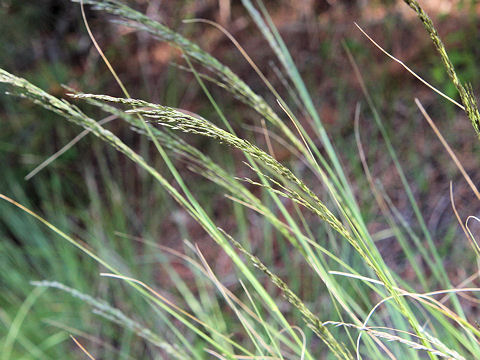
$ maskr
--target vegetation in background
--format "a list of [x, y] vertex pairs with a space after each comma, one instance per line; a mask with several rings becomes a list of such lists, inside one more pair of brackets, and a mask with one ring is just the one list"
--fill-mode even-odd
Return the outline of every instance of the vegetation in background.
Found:
[[[384, 120], [357, 64], [355, 45], [343, 42], [355, 82], [360, 84], [366, 106], [356, 104], [354, 122], [356, 154], [340, 138], [332, 137], [293, 58], [262, 1], [242, 0], [242, 4], [276, 57], [275, 72], [286, 89], [275, 86], [231, 35], [212, 21], [201, 24], [225, 32], [269, 92], [262, 96], [230, 68], [201, 47], [164, 24], [117, 1], [84, 0], [101, 14], [111, 14], [120, 26], [145, 33], [176, 48], [184, 60], [174, 71], [174, 77], [184, 71], [191, 74], [211, 110], [202, 116], [172, 104], [132, 99], [120, 81], [124, 97], [83, 93], [68, 88], [66, 98], [0, 68], [0, 80], [10, 95], [17, 95], [20, 109], [30, 110], [30, 103], [80, 127], [96, 138], [89, 140], [88, 160], [79, 151], [73, 159], [81, 164], [82, 171], [71, 174], [68, 168], [53, 169], [25, 186], [8, 170], [2, 178], [0, 264], [2, 289], [8, 289], [0, 297], [1, 359], [57, 358], [62, 357], [81, 358], [87, 355], [97, 359], [138, 358], [262, 358], [294, 359], [339, 358], [442, 358], [465, 359], [479, 356], [479, 331], [467, 304], [477, 302], [477, 288], [469, 283], [477, 279], [476, 259], [479, 249], [468, 223], [459, 217], [465, 235], [458, 233], [454, 217], [442, 233], [433, 233], [406, 175], [394, 143], [392, 124]], [[405, 214], [372, 171], [368, 149], [379, 148], [397, 178], [396, 196], [401, 193], [411, 212]], [[472, 90], [460, 83], [435, 30], [429, 28], [476, 132], [478, 116]], [[462, 282], [453, 281], [445, 261], [451, 261], [457, 250], [462, 261]], [[367, 143], [359, 124], [367, 116], [378, 127]], [[409, 2], [427, 26], [433, 26], [416, 2]], [[237, 100], [237, 107], [225, 107], [226, 94]], [[176, 227], [184, 243], [170, 241]], [[240, 128], [247, 113], [249, 127]], [[248, 130], [252, 127], [262, 134], [263, 139]], [[426, 118], [430, 118], [418, 101], [417, 105]], [[281, 153], [287, 152], [289, 161], [282, 161]], [[159, 220], [167, 218], [174, 223], [167, 225]], [[470, 181], [473, 194], [479, 193]], [[468, 240], [473, 250], [466, 252]]]

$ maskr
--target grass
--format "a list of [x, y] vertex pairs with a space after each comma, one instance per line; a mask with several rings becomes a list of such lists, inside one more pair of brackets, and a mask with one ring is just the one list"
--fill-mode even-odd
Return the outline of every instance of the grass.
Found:
[[[286, 46], [262, 2], [241, 1], [276, 56], [297, 106], [290, 106], [234, 38], [215, 23], [196, 20], [226, 33], [262, 81], [275, 101], [267, 101], [224, 64], [179, 33], [118, 1], [84, 0], [96, 10], [114, 15], [117, 23], [146, 33], [179, 49], [186, 62], [180, 67], [192, 73], [220, 122], [172, 107], [131, 98], [113, 68], [109, 68], [124, 91], [125, 98], [76, 92], [70, 88], [66, 100], [50, 94], [28, 81], [0, 68], [0, 80], [11, 94], [36, 104], [83, 129], [110, 147], [103, 148], [94, 140], [95, 165], [88, 164], [83, 175], [88, 192], [73, 203], [65, 203], [63, 194], [75, 191], [54, 172], [49, 173], [50, 183], [34, 182], [35, 190], [50, 199], [45, 208], [39, 208], [13, 179], [3, 177], [8, 194], [1, 195], [3, 237], [22, 240], [1, 242], [1, 271], [13, 275], [1, 278], [9, 294], [3, 295], [0, 317], [4, 332], [0, 359], [56, 358], [65, 356], [66, 348], [72, 358], [217, 358], [226, 359], [249, 358], [338, 358], [444, 358], [465, 359], [479, 356], [479, 330], [464, 308], [465, 294], [476, 300], [477, 287], [454, 286], [403, 169], [385, 121], [378, 110], [348, 45], [344, 46], [355, 76], [360, 83], [369, 109], [418, 226], [407, 220], [371, 173], [359, 129], [361, 110], [357, 106], [355, 127], [359, 155], [365, 174], [353, 180], [319, 115], [312, 98]], [[387, 226], [384, 232], [400, 246], [405, 267], [413, 269], [413, 278], [405, 279], [386, 262], [387, 252], [379, 250], [379, 234], [369, 230], [370, 214], [357, 199], [354, 184], [366, 182]], [[222, 101], [210, 90], [212, 83], [253, 110], [262, 122], [268, 150], [237, 133], [230, 118], [240, 116], [222, 106]], [[409, 2], [432, 35], [476, 132], [478, 113], [471, 88], [460, 83], [430, 20], [416, 2]], [[227, 227], [212, 213], [212, 196], [200, 192], [198, 176], [211, 181], [216, 194], [224, 195], [222, 209], [235, 224]], [[281, 136], [309, 172], [296, 171], [294, 165], [277, 161], [270, 142]], [[157, 220], [168, 215], [177, 210], [177, 225], [185, 242], [168, 246], [161, 244], [169, 235]], [[128, 125], [137, 142], [123, 139], [98, 120], [109, 116]], [[208, 235], [217, 257], [226, 256], [233, 270], [224, 274], [199, 239]], [[195, 136], [217, 143], [217, 153], [207, 154], [193, 145]], [[475, 268], [476, 252], [465, 265], [465, 269]], [[183, 162], [194, 175], [187, 175], [179, 168]], [[139, 171], [140, 184], [134, 184], [132, 173]], [[84, 109], [103, 114], [97, 120]], [[475, 246], [474, 235], [465, 234]], [[310, 121], [307, 127], [300, 114]], [[142, 217], [135, 208], [140, 203]], [[101, 187], [95, 174], [101, 174]], [[40, 324], [49, 330], [39, 332]], [[121, 165], [127, 158], [132, 164]]]

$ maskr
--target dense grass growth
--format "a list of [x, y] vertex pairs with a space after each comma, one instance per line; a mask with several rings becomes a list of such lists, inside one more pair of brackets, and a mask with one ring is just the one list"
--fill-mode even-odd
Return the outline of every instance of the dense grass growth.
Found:
[[[31, 102], [92, 134], [93, 162], [87, 161], [79, 183], [66, 182], [54, 171], [48, 176], [50, 183], [32, 179], [33, 192], [49, 199], [47, 205], [29, 196], [6, 170], [1, 186], [9, 191], [0, 195], [1, 230], [0, 255], [1, 285], [6, 291], [0, 297], [1, 359], [44, 359], [67, 358], [123, 359], [146, 358], [292, 359], [475, 358], [480, 355], [480, 330], [464, 307], [467, 301], [477, 302], [477, 290], [467, 282], [453, 285], [445, 265], [444, 249], [430, 231], [402, 167], [386, 125], [365, 84], [348, 43], [343, 45], [382, 141], [381, 148], [388, 156], [415, 220], [407, 221], [379, 182], [372, 176], [359, 129], [361, 105], [357, 105], [354, 124], [359, 164], [365, 172], [352, 172], [345, 165], [338, 139], [331, 139], [292, 57], [262, 2], [241, 1], [278, 60], [290, 96], [283, 97], [239, 44], [224, 28], [208, 20], [189, 20], [223, 31], [261, 80], [268, 94], [260, 95], [225, 64], [179, 33], [118, 1], [83, 0], [85, 4], [130, 29], [145, 32], [179, 50], [185, 62], [177, 67], [193, 74], [207, 105], [214, 109], [212, 120], [182, 109], [132, 98], [103, 53], [98, 49], [125, 97], [84, 93], [68, 88], [65, 98], [55, 96], [26, 80], [0, 68], [0, 83], [23, 104]], [[474, 128], [478, 134], [478, 112], [471, 87], [461, 84], [431, 21], [416, 2], [408, 1], [430, 31]], [[444, 239], [454, 239], [461, 250], [465, 272], [474, 271], [470, 282], [476, 279], [479, 248], [471, 231], [459, 217], [465, 236], [457, 231], [458, 223], [452, 222]], [[239, 109], [249, 109], [263, 129], [265, 147], [239, 129], [232, 119], [242, 119], [242, 112], [224, 108], [212, 87], [239, 101]], [[390, 238], [410, 276], [404, 277], [388, 264], [389, 249], [379, 249], [381, 239]], [[184, 242], [171, 244], [168, 229], [159, 226], [158, 218], [172, 216]], [[272, 140], [286, 148], [297, 160], [285, 163], [276, 156]], [[127, 138], [108, 129], [108, 121], [123, 122], [130, 130]], [[374, 232], [368, 226], [378, 208], [382, 216], [383, 230]], [[367, 186], [371, 201], [362, 205], [358, 200], [358, 183]], [[76, 192], [82, 182], [88, 191], [67, 204], [64, 194]], [[480, 195], [467, 174], [463, 172], [475, 197]], [[208, 180], [213, 185], [202, 189], [200, 178]], [[229, 265], [219, 266], [215, 260], [223, 258]], [[431, 121], [418, 99], [419, 110]], [[195, 140], [203, 137], [208, 147]]]

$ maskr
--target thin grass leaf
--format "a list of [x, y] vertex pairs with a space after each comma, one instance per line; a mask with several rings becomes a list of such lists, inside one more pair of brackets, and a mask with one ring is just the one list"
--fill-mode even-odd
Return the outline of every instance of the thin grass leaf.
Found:
[[433, 42], [440, 56], [442, 62], [451, 80], [458, 92], [467, 115], [470, 120], [475, 131], [478, 137], [480, 137], [480, 114], [478, 108], [476, 99], [471, 84], [462, 84], [456, 73], [455, 69], [449, 57], [445, 47], [431, 19], [416, 0], [403, 0], [409, 7], [413, 9], [421, 21]]
[[31, 285], [42, 288], [52, 288], [60, 290], [67, 293], [94, 308], [95, 313], [116, 323], [132, 331], [140, 337], [146, 340], [156, 346], [161, 348], [172, 356], [179, 359], [187, 357], [181, 351], [162, 339], [145, 326], [130, 318], [117, 308], [113, 307], [109, 304], [101, 299], [97, 299], [89, 295], [55, 281], [32, 281]]
[[289, 289], [288, 285], [283, 280], [273, 273], [262, 263], [260, 259], [249, 252], [238, 242], [226, 233], [224, 233], [229, 239], [249, 260], [253, 265], [266, 274], [273, 284], [281, 290], [283, 295], [289, 303], [293, 305], [303, 316], [306, 323], [319, 338], [323, 340], [328, 347], [336, 354], [338, 358], [353, 359], [352, 355], [348, 351], [345, 345], [335, 339], [329, 330], [324, 326], [320, 319], [309, 310], [298, 296]]

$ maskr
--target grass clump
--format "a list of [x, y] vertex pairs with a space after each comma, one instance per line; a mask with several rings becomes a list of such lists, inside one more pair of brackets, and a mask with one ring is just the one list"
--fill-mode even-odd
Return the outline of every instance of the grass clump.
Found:
[[[4, 315], [4, 324], [10, 323], [11, 329], [3, 342], [4, 360], [20, 354], [28, 344], [20, 325], [37, 300], [52, 291], [71, 296], [112, 326], [109, 340], [120, 332], [125, 342], [117, 349], [102, 345], [88, 352], [94, 356], [156, 358], [156, 351], [168, 358], [206, 358], [213, 356], [223, 359], [253, 358], [304, 359], [327, 358], [347, 359], [360, 358], [470, 358], [480, 355], [478, 328], [468, 320], [457, 295], [468, 290], [453, 288], [417, 205], [380, 116], [364, 85], [363, 90], [420, 225], [421, 233], [403, 219], [389, 199], [373, 181], [363, 155], [363, 164], [373, 192], [383, 212], [389, 231], [400, 245], [408, 265], [415, 269], [415, 280], [405, 280], [388, 265], [367, 225], [368, 220], [358, 202], [334, 143], [329, 137], [304, 83], [278, 31], [260, 0], [256, 6], [248, 0], [242, 2], [277, 57], [294, 89], [303, 113], [309, 114], [315, 133], [311, 135], [288, 105], [235, 40], [231, 38], [253, 67], [280, 105], [278, 112], [229, 68], [182, 35], [117, 1], [84, 0], [97, 10], [112, 14], [120, 24], [145, 32], [180, 49], [187, 63], [183, 68], [192, 72], [226, 129], [196, 114], [147, 101], [132, 99], [125, 90], [125, 98], [72, 92], [69, 100], [55, 97], [26, 80], [0, 69], [0, 80], [11, 94], [30, 101], [83, 128], [126, 157], [153, 179], [202, 230], [230, 260], [235, 270], [231, 289], [220, 281], [185, 226], [178, 225], [186, 235], [183, 252], [142, 239], [138, 242], [149, 249], [141, 261], [158, 263], [172, 281], [168, 294], [155, 290], [153, 284], [156, 272], [154, 267], [147, 272], [134, 268], [140, 261], [136, 256], [135, 236], [113, 231], [101, 235], [127, 239], [131, 257], [121, 260], [107, 242], [88, 241], [88, 231], [80, 241], [54, 225], [55, 219], [47, 220], [4, 194], [0, 197], [31, 215], [96, 263], [89, 265], [89, 274], [100, 284], [123, 283], [129, 287], [110, 285], [122, 294], [122, 305], [130, 304], [134, 315], [88, 293], [88, 281], [83, 289], [72, 288], [70, 279], [40, 280], [31, 283], [35, 287], [12, 322]], [[208, 179], [233, 202], [236, 227], [247, 227], [246, 214], [256, 214], [259, 227], [266, 229], [264, 240], [270, 252], [277, 243], [283, 246], [285, 260], [298, 259], [315, 284], [308, 302], [300, 295], [311, 287], [302, 283], [302, 271], [293, 269], [297, 284], [283, 279], [288, 276], [273, 258], [263, 260], [247, 231], [241, 237], [232, 230], [226, 231], [208, 209], [208, 202], [203, 200], [179, 169], [172, 156], [187, 162], [190, 170]], [[254, 110], [276, 136], [283, 136], [298, 153], [322, 186], [314, 186], [257, 144], [237, 134], [218, 100], [209, 92], [204, 79], [217, 85]], [[142, 141], [153, 142], [169, 173], [161, 171], [147, 150], [142, 154], [83, 110], [74, 101], [81, 100], [129, 125]], [[193, 135], [203, 136], [220, 144], [226, 151], [242, 155], [244, 177], [232, 171], [237, 165], [210, 157], [190, 143]], [[477, 133], [479, 117], [472, 92], [458, 82], [457, 88]], [[187, 282], [173, 269], [173, 259], [180, 260], [192, 274], [193, 280]], [[49, 358], [48, 348], [40, 346], [31, 352], [42, 358]], [[425, 25], [432, 24], [416, 2], [407, 2], [421, 14]], [[432, 276], [428, 280], [416, 262], [419, 256]], [[142, 340], [145, 351], [130, 345], [134, 336]], [[361, 77], [352, 55], [348, 52], [360, 81]], [[436, 44], [448, 60], [443, 43]], [[449, 296], [440, 302], [434, 297], [445, 294]], [[282, 119], [288, 119], [294, 125], [295, 131]], [[110, 104], [120, 104], [129, 108], [124, 110]], [[109, 177], [109, 186], [114, 188], [115, 180]], [[471, 287], [468, 292], [475, 294], [479, 290]], [[80, 267], [75, 258], [70, 263]]]

